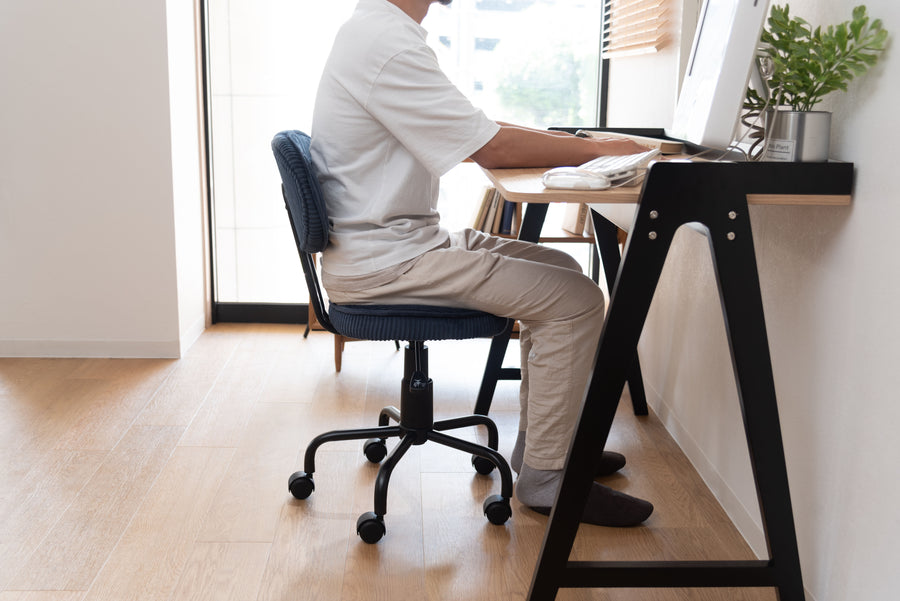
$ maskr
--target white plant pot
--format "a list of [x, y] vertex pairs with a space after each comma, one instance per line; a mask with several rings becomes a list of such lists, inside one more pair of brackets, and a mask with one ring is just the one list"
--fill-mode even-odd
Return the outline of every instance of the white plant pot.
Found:
[[762, 160], [782, 162], [823, 162], [829, 160], [831, 113], [823, 111], [811, 111], [769, 110], [766, 114], [766, 124], [767, 138]]

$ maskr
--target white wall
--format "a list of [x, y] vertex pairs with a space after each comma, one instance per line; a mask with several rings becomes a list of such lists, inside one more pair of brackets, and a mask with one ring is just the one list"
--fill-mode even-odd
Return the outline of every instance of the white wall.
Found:
[[[166, 45], [170, 44], [165, 0], [56, 2], [49, 0], [10, 0], [0, 4], [0, 76], [2, 99], [0, 122], [0, 356], [176, 356], [201, 330], [203, 275], [194, 259], [183, 259], [183, 253], [202, 253], [196, 151], [196, 121], [189, 125], [183, 116], [196, 108], [186, 94], [196, 93], [192, 85], [184, 86], [184, 66], [170, 64]], [[191, 54], [177, 59], [193, 66]]]
[[[810, 598], [819, 601], [877, 601], [896, 598], [900, 585], [898, 541], [900, 537], [898, 466], [900, 439], [893, 431], [900, 420], [900, 395], [896, 375], [900, 357], [900, 324], [894, 302], [900, 293], [900, 258], [895, 231], [900, 220], [893, 145], [900, 132], [894, 112], [900, 92], [900, 62], [895, 49], [889, 49], [876, 69], [851, 84], [851, 91], [828, 99], [824, 108], [833, 111], [832, 157], [856, 164], [856, 180], [852, 206], [843, 208], [753, 207], [751, 213], [805, 583]], [[758, 553], [766, 553], [761, 529], [707, 241], [691, 229], [679, 232], [645, 329], [640, 350], [651, 403]], [[791, 10], [817, 25], [848, 19], [853, 3], [843, 0], [793, 0]], [[881, 18], [895, 38], [900, 34], [900, 5], [893, 0], [869, 0], [869, 13]], [[630, 94], [615, 79], [610, 86], [620, 95]], [[618, 125], [615, 114], [610, 115], [610, 125]], [[657, 125], [631, 121], [629, 125]]]

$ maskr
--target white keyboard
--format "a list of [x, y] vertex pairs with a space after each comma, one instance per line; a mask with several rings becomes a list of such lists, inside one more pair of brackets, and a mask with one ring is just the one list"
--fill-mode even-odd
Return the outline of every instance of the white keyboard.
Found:
[[559, 167], [551, 169], [545, 172], [542, 179], [545, 188], [595, 190], [607, 188], [614, 185], [635, 185], [641, 181], [643, 173], [651, 162], [661, 155], [659, 149], [652, 149], [645, 152], [628, 155], [607, 155], [598, 157], [577, 167]]

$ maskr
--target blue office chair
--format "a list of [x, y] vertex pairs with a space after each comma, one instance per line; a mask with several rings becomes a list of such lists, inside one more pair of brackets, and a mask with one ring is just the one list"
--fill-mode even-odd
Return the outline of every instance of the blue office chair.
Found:
[[[406, 340], [404, 377], [401, 382], [400, 409], [390, 405], [381, 410], [377, 427], [327, 432], [314, 438], [305, 451], [304, 471], [298, 471], [289, 477], [289, 490], [296, 499], [306, 499], [314, 491], [315, 454], [320, 445], [330, 441], [366, 439], [363, 453], [372, 463], [380, 463], [387, 454], [386, 438], [399, 437], [400, 441], [380, 468], [375, 482], [374, 511], [362, 514], [357, 521], [357, 532], [365, 543], [376, 543], [385, 533], [384, 519], [388, 484], [393, 468], [411, 446], [431, 441], [471, 454], [475, 471], [486, 475], [496, 467], [501, 475], [501, 494], [488, 496], [483, 505], [484, 514], [492, 524], [502, 525], [511, 517], [512, 476], [507, 462], [498, 452], [498, 431], [492, 420], [485, 415], [472, 415], [437, 421], [433, 421], [433, 387], [429, 377], [426, 340], [464, 339], [494, 336], [504, 330], [508, 319], [473, 310], [423, 305], [350, 305], [330, 303], [327, 312], [314, 261], [314, 254], [323, 251], [328, 243], [328, 221], [326, 209], [310, 154], [310, 137], [298, 131], [286, 131], [277, 134], [271, 143], [282, 180], [282, 189], [315, 314], [321, 325], [331, 332], [358, 339], [377, 340]], [[444, 430], [483, 425], [488, 429], [488, 447], [443, 434]], [[398, 425], [389, 425], [392, 419]]]

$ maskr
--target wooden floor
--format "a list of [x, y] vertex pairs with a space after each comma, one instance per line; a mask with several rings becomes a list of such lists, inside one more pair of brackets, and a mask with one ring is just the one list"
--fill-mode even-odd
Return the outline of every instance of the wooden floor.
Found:
[[[482, 499], [500, 489], [497, 476], [475, 476], [467, 455], [435, 445], [413, 447], [391, 478], [385, 538], [375, 546], [362, 543], [354, 533], [357, 515], [372, 509], [372, 487], [377, 468], [365, 461], [358, 442], [326, 444], [318, 455], [315, 494], [307, 501], [296, 501], [287, 493], [287, 476], [301, 467], [303, 447], [312, 436], [327, 429], [372, 425], [382, 405], [396, 404], [403, 358], [390, 343], [348, 342], [340, 375], [333, 372], [331, 335], [315, 332], [305, 341], [298, 326], [218, 325], [207, 331], [182, 360], [0, 359], [0, 601], [371, 600], [406, 599], [485, 601], [525, 599], [547, 520], [513, 502], [513, 517], [504, 527], [491, 526], [481, 514]], [[633, 417], [624, 400], [609, 445], [629, 456], [627, 468], [604, 483], [655, 502], [656, 511], [645, 526], [627, 529], [582, 526], [572, 557], [579, 559], [747, 559], [753, 555], [657, 419]], [[432, 344], [430, 361], [439, 418], [465, 413], [472, 408], [489, 343], [483, 340]], [[742, 589], [640, 590], [563, 590], [560, 600], [772, 600], [774, 592]], [[508, 457], [518, 424], [516, 383], [502, 382], [491, 413], [500, 427], [502, 453]]]

